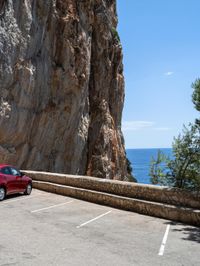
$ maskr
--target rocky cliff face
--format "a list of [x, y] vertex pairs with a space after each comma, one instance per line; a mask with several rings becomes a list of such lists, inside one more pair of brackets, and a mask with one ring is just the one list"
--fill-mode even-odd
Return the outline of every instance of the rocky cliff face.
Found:
[[123, 179], [126, 174], [126, 163], [123, 139], [121, 132], [121, 116], [124, 98], [124, 84], [122, 62], [122, 53], [115, 28], [117, 24], [116, 11], [116, 0], [110, 0], [0, 0], [0, 162], [12, 163], [22, 168], [77, 174], [86, 174], [104, 178]]

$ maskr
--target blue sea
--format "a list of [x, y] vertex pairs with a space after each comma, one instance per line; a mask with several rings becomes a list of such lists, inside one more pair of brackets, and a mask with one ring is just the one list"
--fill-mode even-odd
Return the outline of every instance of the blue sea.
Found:
[[126, 150], [127, 156], [131, 163], [132, 169], [133, 167], [133, 173], [132, 171], [133, 176], [137, 179], [138, 183], [149, 184], [151, 183], [150, 180], [149, 172], [151, 159], [152, 157], [156, 158], [158, 150], [160, 150], [167, 155], [167, 156], [172, 157], [172, 149], [168, 148], [162, 148], [158, 149], [157, 148], [153, 149], [128, 149]]

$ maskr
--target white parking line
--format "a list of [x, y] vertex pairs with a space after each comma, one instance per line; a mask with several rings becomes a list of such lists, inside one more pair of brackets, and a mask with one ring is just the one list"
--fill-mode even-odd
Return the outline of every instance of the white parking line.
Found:
[[34, 213], [49, 209], [61, 206], [68, 204], [74, 201], [75, 200], [71, 200], [71, 201], [59, 204], [50, 206], [48, 207], [43, 208], [31, 211], [31, 213]]
[[170, 225], [167, 225], [167, 227], [164, 235], [160, 249], [158, 254], [159, 256], [163, 256], [165, 248], [165, 247], [167, 240], [168, 235], [170, 227]]
[[94, 221], [112, 212], [113, 211], [109, 211], [101, 215], [99, 215], [99, 216], [84, 223], [76, 227], [77, 228], [79, 228]]

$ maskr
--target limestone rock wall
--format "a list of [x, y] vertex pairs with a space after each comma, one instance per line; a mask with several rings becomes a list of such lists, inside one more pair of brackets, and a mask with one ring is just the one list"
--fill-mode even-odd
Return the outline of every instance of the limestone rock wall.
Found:
[[124, 85], [122, 59], [122, 50], [115, 29], [117, 25], [116, 6], [116, 0], [0, 0], [0, 163], [6, 162], [14, 164], [21, 168], [76, 174], [85, 174], [105, 178], [123, 180], [126, 174], [126, 163], [123, 139], [121, 131], [121, 119], [124, 97]]

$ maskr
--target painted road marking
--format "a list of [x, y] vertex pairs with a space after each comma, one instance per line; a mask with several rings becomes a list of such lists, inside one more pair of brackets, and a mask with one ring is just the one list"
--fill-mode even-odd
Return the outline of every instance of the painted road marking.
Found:
[[31, 211], [31, 213], [34, 213], [49, 209], [59, 207], [70, 203], [74, 201], [72, 200], [64, 203], [63, 203], [55, 205], [54, 205], [47, 207], [35, 210]]
[[170, 224], [169, 226], [168, 224], [164, 235], [160, 249], [158, 254], [159, 256], [163, 256], [165, 248], [166, 242], [167, 242], [167, 238], [169, 233], [170, 228]]
[[90, 220], [76, 227], [77, 228], [83, 227], [83, 226], [92, 222], [108, 214], [112, 212], [113, 211], [109, 211], [105, 213], [96, 217], [96, 218]]

